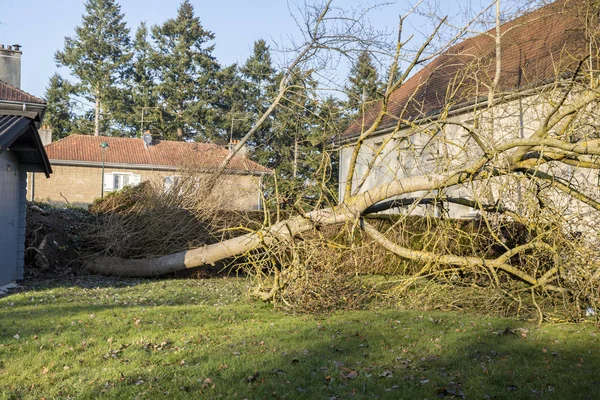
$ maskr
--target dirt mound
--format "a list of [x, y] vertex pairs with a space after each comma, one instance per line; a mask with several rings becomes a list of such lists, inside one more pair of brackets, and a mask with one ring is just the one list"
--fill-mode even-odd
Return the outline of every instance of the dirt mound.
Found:
[[87, 210], [73, 207], [54, 207], [48, 204], [36, 203], [27, 203], [25, 258], [25, 278], [30, 278], [53, 275], [71, 276], [82, 272], [82, 246], [86, 229], [92, 216]]

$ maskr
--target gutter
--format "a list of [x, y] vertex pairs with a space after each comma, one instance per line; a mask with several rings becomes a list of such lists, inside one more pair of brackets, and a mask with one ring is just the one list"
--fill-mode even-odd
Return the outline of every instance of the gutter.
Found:
[[[113, 163], [104, 162], [104, 168], [114, 168], [161, 171], [178, 171], [182, 168], [171, 166], [143, 164]], [[93, 162], [87, 161], [67, 160], [51, 159], [50, 162], [52, 165], [65, 166], [97, 167], [101, 168], [103, 164], [102, 162]], [[255, 176], [272, 175], [274, 172], [268, 172], [244, 170], [238, 170], [226, 169], [223, 173], [230, 175], [251, 175]], [[202, 169], [197, 172], [206, 173], [215, 172], [211, 169]]]
[[16, 113], [24, 113], [21, 115], [27, 115], [26, 112], [35, 112], [39, 115], [35, 119], [36, 128], [39, 128], [44, 117], [46, 110], [47, 104], [37, 103], [23, 102], [4, 100], [0, 100], [0, 109], [5, 110], [10, 110], [15, 111], [15, 115], [20, 115]]

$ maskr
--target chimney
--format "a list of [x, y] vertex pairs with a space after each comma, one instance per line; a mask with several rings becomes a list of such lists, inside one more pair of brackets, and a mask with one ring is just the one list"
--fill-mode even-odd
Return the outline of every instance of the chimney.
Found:
[[50, 126], [48, 125], [42, 125], [38, 131], [39, 134], [43, 145], [44, 147], [52, 142], [52, 130]]
[[[229, 152], [232, 153], [239, 143], [239, 140], [234, 139], [232, 140], [231, 140], [228, 146]], [[246, 157], [248, 153], [248, 149], [246, 145], [243, 145], [237, 153], [236, 155], [244, 157]]]
[[144, 143], [144, 147], [147, 149], [150, 147], [148, 146], [152, 146], [153, 140], [152, 136], [150, 133], [150, 131], [146, 131], [142, 136], [142, 138]]
[[21, 46], [17, 44], [16, 45], [8, 46], [0, 45], [0, 79], [8, 84], [17, 88], [21, 88], [21, 57], [22, 53], [20, 50]]

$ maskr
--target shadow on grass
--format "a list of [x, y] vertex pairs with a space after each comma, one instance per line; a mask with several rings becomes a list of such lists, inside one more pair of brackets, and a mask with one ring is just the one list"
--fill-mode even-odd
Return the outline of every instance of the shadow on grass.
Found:
[[[175, 293], [174, 299], [155, 304], [163, 293], [156, 293], [149, 303], [139, 300], [126, 304], [48, 305], [39, 310], [20, 303], [17, 316], [29, 331], [20, 340], [32, 340], [32, 335], [63, 335], [63, 342], [69, 342], [68, 332], [77, 333], [82, 326], [50, 327], [48, 315], [60, 316], [64, 320], [103, 314], [102, 318], [114, 318], [102, 332], [89, 331], [86, 335], [95, 341], [95, 359], [82, 361], [80, 370], [59, 371], [53, 395], [59, 397], [95, 398], [102, 395], [113, 398], [196, 398], [323, 398], [327, 399], [472, 398], [508, 399], [531, 398], [556, 399], [561, 398], [598, 399], [600, 359], [598, 340], [594, 328], [584, 325], [545, 325], [539, 328], [513, 320], [484, 318], [455, 314], [384, 311], [345, 312], [323, 317], [283, 315], [265, 306], [248, 303], [211, 307], [190, 308], [191, 298]], [[23, 386], [15, 392], [14, 398], [45, 394], [28, 392]], [[108, 344], [104, 335], [114, 335], [115, 341]], [[164, 325], [145, 325], [150, 318]], [[134, 319], [138, 314], [144, 322], [137, 326]], [[154, 314], [141, 314], [143, 310], [153, 310]], [[6, 313], [1, 320], [10, 321]]]
[[[233, 362], [224, 357], [216, 361], [202, 356], [190, 357], [183, 366], [177, 363], [155, 364], [152, 371], [126, 371], [117, 382], [108, 382], [92, 387], [78, 395], [91, 398], [100, 393], [118, 397], [137, 395], [155, 397], [166, 396], [180, 398], [203, 396], [210, 398], [302, 398], [344, 399], [349, 398], [407, 399], [418, 398], [480, 398], [503, 399], [539, 398], [555, 399], [560, 398], [598, 399], [598, 358], [589, 356], [590, 349], [576, 344], [567, 346], [557, 355], [543, 353], [537, 346], [526, 343], [517, 338], [499, 338], [496, 342], [468, 344], [457, 350], [463, 355], [418, 357], [409, 353], [405, 357], [390, 359], [373, 357], [367, 348], [354, 348], [352, 340], [334, 347], [324, 338], [305, 343], [300, 332], [290, 338], [306, 349], [261, 359], [242, 352]], [[387, 336], [371, 333], [368, 341], [389, 341]], [[579, 365], [583, 355], [587, 355], [585, 365]], [[289, 331], [275, 333], [290, 335]], [[244, 361], [245, 356], [252, 360]]]
[[168, 281], [174, 279], [210, 279], [232, 277], [246, 277], [245, 271], [241, 268], [245, 265], [243, 259], [230, 258], [223, 260], [212, 265], [186, 269], [154, 277], [136, 278], [109, 276], [88, 273], [80, 271], [80, 275], [66, 276], [59, 274], [44, 274], [38, 273], [18, 282], [20, 288], [12, 293], [16, 293], [28, 290], [40, 290], [56, 288], [80, 287], [81, 288], [118, 288], [138, 285], [138, 284], [157, 281]]
[[135, 286], [139, 284], [159, 280], [158, 278], [133, 278], [113, 277], [107, 276], [82, 274], [84, 275], [68, 277], [48, 275], [43, 278], [37, 276], [17, 282], [20, 288], [16, 293], [32, 290], [47, 290], [61, 288], [81, 288], [85, 289], [102, 288], [118, 288]]

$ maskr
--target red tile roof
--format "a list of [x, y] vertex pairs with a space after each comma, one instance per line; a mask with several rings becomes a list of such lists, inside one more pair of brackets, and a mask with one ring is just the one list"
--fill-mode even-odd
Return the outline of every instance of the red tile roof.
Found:
[[29, 103], [46, 104], [45, 101], [30, 94], [5, 82], [0, 80], [0, 101], [11, 101]]
[[[564, 72], [572, 71], [586, 55], [586, 38], [582, 21], [576, 14], [577, 6], [582, 4], [582, 0], [560, 0], [502, 25], [501, 60], [502, 70], [499, 82], [500, 90], [505, 92], [542, 83], [546, 80], [557, 78], [557, 71]], [[396, 125], [398, 116], [402, 115], [402, 119], [416, 119], [434, 114], [445, 105], [457, 105], [473, 101], [480, 96], [487, 96], [488, 90], [486, 86], [493, 81], [495, 74], [495, 29], [465, 40], [453, 46], [444, 53], [436, 58], [409, 79], [391, 95], [387, 115], [377, 130], [388, 128]], [[361, 117], [350, 125], [343, 134], [344, 137], [352, 137], [360, 134], [363, 121]], [[379, 103], [366, 112], [364, 126], [368, 128], [373, 122], [381, 107]]]
[[[154, 141], [152, 145], [146, 148], [141, 138], [128, 138], [82, 135], [72, 135], [49, 144], [45, 147], [48, 158], [52, 161], [72, 161], [98, 163], [102, 163], [102, 153], [101, 142], [107, 142], [109, 147], [104, 151], [105, 163], [110, 164], [130, 164], [134, 165], [176, 168], [191, 166], [205, 170], [215, 170], [228, 154], [228, 150], [217, 145], [204, 143], [169, 141], [164, 140]], [[227, 170], [235, 172], [264, 173], [272, 172], [267, 168], [240, 156], [235, 156], [230, 162]]]

